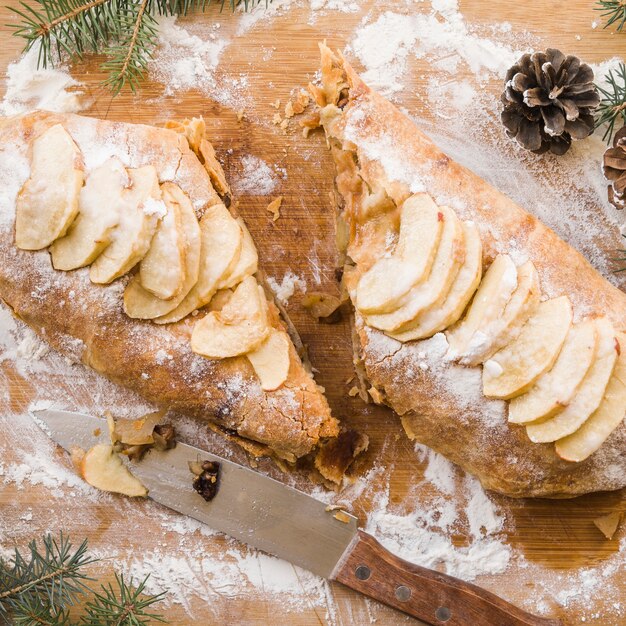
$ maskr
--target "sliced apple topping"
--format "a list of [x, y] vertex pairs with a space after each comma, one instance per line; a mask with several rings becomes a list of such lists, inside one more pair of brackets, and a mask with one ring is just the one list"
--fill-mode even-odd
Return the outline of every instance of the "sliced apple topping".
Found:
[[535, 313], [526, 323], [516, 339], [485, 362], [483, 370], [483, 394], [489, 398], [510, 399], [524, 393], [531, 388], [538, 378], [552, 367], [558, 356], [572, 323], [572, 306], [566, 295], [539, 303]]
[[79, 194], [84, 180], [84, 168], [80, 151], [69, 134], [60, 124], [55, 124], [32, 141], [31, 168], [30, 176], [22, 188], [17, 198], [16, 205], [15, 240], [17, 247], [26, 250], [38, 250], [44, 248], [60, 237], [64, 236], [78, 212]]
[[591, 415], [579, 429], [569, 436], [556, 441], [555, 445], [557, 454], [564, 459], [578, 462], [582, 461], [598, 450], [611, 434], [626, 418], [626, 333], [620, 333], [617, 338], [619, 349], [619, 356], [601, 403], [597, 410]]
[[113, 230], [119, 223], [124, 191], [130, 186], [130, 179], [124, 165], [116, 158], [111, 158], [90, 173], [79, 195], [79, 213], [64, 237], [57, 239], [50, 247], [52, 262], [55, 269], [67, 271], [91, 264], [110, 243]]
[[473, 366], [478, 365], [486, 360], [517, 337], [521, 331], [522, 327], [535, 310], [539, 303], [541, 294], [539, 276], [533, 263], [529, 260], [517, 270], [517, 285], [503, 311], [501, 316], [487, 320], [484, 317], [478, 329], [471, 338], [466, 348], [466, 352], [460, 360], [461, 363]]
[[287, 380], [290, 364], [290, 344], [289, 339], [286, 333], [272, 328], [267, 339], [255, 350], [246, 354], [256, 373], [260, 380], [262, 389], [268, 391], [273, 391], [280, 387]]
[[163, 199], [167, 208], [167, 213], [161, 220], [147, 253], [139, 265], [139, 279], [143, 288], [152, 293], [159, 298], [168, 300], [176, 296], [183, 287], [185, 279], [185, 237], [180, 206], [164, 184], [162, 188]]
[[133, 497], [147, 496], [148, 491], [145, 487], [127, 468], [119, 457], [114, 451], [112, 445], [106, 444], [97, 444], [86, 452], [80, 464], [81, 475], [86, 482], [100, 490], [117, 493]]
[[430, 272], [440, 240], [443, 226], [444, 215], [428, 194], [418, 194], [408, 198], [402, 205], [400, 231], [397, 245], [392, 256], [379, 259], [369, 270], [362, 275], [357, 286], [356, 307], [364, 314], [387, 313], [392, 311], [403, 303], [403, 299], [414, 286], [424, 281]]
[[200, 221], [201, 241], [200, 264], [198, 279], [186, 296], [178, 305], [156, 320], [157, 323], [170, 323], [178, 321], [193, 311], [207, 304], [219, 288], [219, 281], [225, 275], [233, 271], [237, 264], [241, 254], [243, 239], [243, 233], [238, 223], [222, 203], [218, 203], [206, 210]]
[[449, 352], [452, 357], [460, 359], [467, 354], [471, 340], [481, 327], [486, 327], [502, 317], [506, 306], [518, 284], [517, 269], [509, 255], [498, 255], [487, 270], [483, 278], [466, 315], [458, 324], [446, 333], [450, 348]]
[[430, 274], [426, 280], [411, 289], [406, 298], [406, 303], [390, 313], [366, 316], [366, 321], [368, 325], [381, 330], [392, 331], [413, 320], [423, 311], [427, 309], [440, 300], [449, 290], [464, 261], [465, 256], [463, 227], [453, 211], [447, 207], [441, 207], [440, 210], [444, 217], [442, 234]]
[[602, 401], [617, 360], [619, 346], [612, 324], [605, 318], [600, 318], [595, 322], [598, 333], [598, 347], [596, 357], [573, 398], [565, 408], [550, 419], [542, 423], [529, 425], [525, 428], [529, 437], [535, 443], [552, 442], [570, 435], [579, 429], [599, 406]]
[[230, 272], [227, 271], [218, 282], [218, 289], [229, 289], [234, 287], [247, 277], [256, 273], [258, 268], [258, 253], [251, 235], [242, 219], [238, 217], [237, 221], [241, 229], [242, 235], [242, 246], [238, 261]]
[[509, 422], [520, 424], [543, 421], [552, 417], [567, 405], [579, 388], [595, 357], [598, 340], [595, 321], [589, 320], [575, 325], [570, 329], [560, 353], [553, 367], [540, 377], [529, 392], [511, 400], [509, 407]]
[[92, 264], [90, 270], [90, 277], [93, 283], [109, 283], [128, 272], [146, 255], [160, 219], [166, 214], [167, 210], [163, 201], [156, 170], [153, 166], [150, 165], [128, 171], [132, 186], [124, 190], [122, 197], [123, 201], [120, 213], [120, 219], [112, 234], [112, 242]]
[[200, 227], [190, 200], [180, 187], [172, 183], [163, 183], [162, 188], [163, 196], [168, 207], [176, 203], [181, 222], [180, 222], [184, 235], [185, 255], [184, 253], [185, 268], [183, 285], [178, 294], [169, 300], [164, 300], [147, 291], [141, 284], [140, 277], [136, 275], [129, 283], [124, 294], [124, 310], [129, 317], [141, 319], [152, 319], [168, 313], [174, 309], [180, 304], [196, 282], [198, 278], [200, 263], [201, 237]]
[[196, 353], [209, 358], [228, 358], [252, 352], [261, 346], [270, 333], [270, 328], [267, 317], [267, 305], [254, 277], [248, 277], [239, 284], [228, 301], [220, 311], [210, 312], [196, 323], [192, 332], [191, 343], [192, 350]]
[[430, 337], [458, 321], [478, 287], [482, 276], [482, 245], [479, 233], [474, 223], [466, 222], [463, 226], [465, 249], [465, 259], [448, 293], [439, 301], [423, 312], [413, 321], [388, 334], [399, 341], [404, 342]]

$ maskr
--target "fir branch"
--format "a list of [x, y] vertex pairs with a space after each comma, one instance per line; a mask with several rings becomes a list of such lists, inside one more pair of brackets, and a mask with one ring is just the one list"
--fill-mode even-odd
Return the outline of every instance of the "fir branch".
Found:
[[14, 626], [69, 626], [78, 622], [71, 622], [69, 608], [88, 591], [94, 594], [87, 602], [80, 623], [85, 626], [142, 626], [155, 622], [165, 622], [163, 617], [147, 610], [163, 598], [164, 592], [154, 595], [144, 594], [148, 576], [134, 588], [132, 579], [127, 583], [121, 575], [115, 575], [115, 585], [102, 585], [100, 592], [92, 592], [84, 582], [92, 579], [81, 572], [84, 567], [96, 561], [87, 555], [87, 541], [83, 543], [74, 551], [69, 539], [61, 534], [58, 541], [49, 535], [43, 537], [43, 551], [34, 540], [29, 545], [30, 556], [25, 559], [17, 548], [14, 557], [8, 562], [0, 559], [0, 624], [10, 624]]
[[[126, 85], [134, 91], [143, 77], [156, 48], [158, 24], [155, 15], [167, 16], [184, 15], [197, 10], [203, 11], [211, 4], [211, 0], [86, 0], [36, 0], [36, 9], [20, 0], [20, 8], [7, 7], [21, 18], [20, 23], [12, 26], [14, 35], [26, 40], [25, 51], [39, 43], [38, 68], [53, 65], [65, 55], [73, 60], [82, 58], [85, 52], [103, 52], [108, 58], [101, 68], [110, 75], [104, 82], [116, 94]], [[264, 0], [227, 0], [232, 12], [241, 5], [246, 11]], [[220, 11], [227, 4], [226, 0], [220, 0]], [[272, 0], [265, 0], [266, 8]]]
[[118, 35], [119, 43], [108, 48], [106, 52], [109, 60], [102, 65], [103, 69], [109, 73], [109, 78], [104, 82], [116, 95], [127, 83], [134, 93], [139, 80], [145, 72], [149, 61], [152, 57], [153, 51], [156, 46], [157, 28], [156, 20], [146, 11], [151, 0], [140, 0], [140, 3], [132, 3], [128, 5], [125, 14], [120, 15], [120, 30]]
[[134, 589], [132, 578], [129, 583], [125, 582], [123, 576], [115, 574], [116, 589], [110, 584], [101, 587], [102, 592], [95, 594], [93, 600], [86, 604], [86, 615], [81, 618], [81, 623], [87, 626], [142, 626], [147, 625], [151, 621], [166, 622], [160, 615], [151, 613], [146, 610], [151, 605], [161, 600], [165, 594], [164, 592], [156, 595], [145, 595], [144, 591], [148, 576]]
[[615, 24], [617, 24], [616, 31], [621, 31], [626, 23], [626, 0], [598, 0], [594, 9], [602, 12], [602, 17], [606, 19], [603, 29]]
[[58, 541], [48, 534], [42, 540], [44, 550], [40, 551], [37, 542], [33, 540], [29, 545], [30, 557], [27, 561], [16, 548], [14, 558], [8, 563], [0, 561], [0, 614], [28, 615], [34, 607], [48, 607], [51, 613], [61, 617], [66, 606], [72, 606], [76, 601], [88, 588], [84, 581], [91, 579], [80, 571], [85, 566], [95, 561], [86, 555], [87, 541], [83, 542], [76, 550], [72, 550], [72, 546], [68, 538], [60, 534]]
[[596, 85], [603, 98], [597, 108], [598, 116], [595, 123], [596, 128], [606, 124], [606, 128], [602, 138], [609, 143], [616, 129], [615, 126], [621, 118], [622, 125], [626, 124], [626, 65], [621, 62], [615, 72], [610, 69], [605, 78], [607, 84], [606, 88]]

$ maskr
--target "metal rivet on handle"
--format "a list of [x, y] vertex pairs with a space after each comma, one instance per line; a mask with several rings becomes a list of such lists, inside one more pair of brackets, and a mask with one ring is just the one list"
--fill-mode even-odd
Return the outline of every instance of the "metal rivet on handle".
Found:
[[446, 622], [450, 619], [452, 614], [450, 609], [446, 607], [439, 607], [435, 612], [435, 618], [441, 622]]
[[355, 574], [356, 578], [363, 581], [367, 580], [371, 576], [371, 572], [370, 568], [365, 565], [360, 565], [355, 569]]
[[399, 585], [395, 590], [395, 595], [398, 600], [402, 602], [405, 602], [409, 600], [411, 596], [411, 590], [407, 587], [403, 585]]

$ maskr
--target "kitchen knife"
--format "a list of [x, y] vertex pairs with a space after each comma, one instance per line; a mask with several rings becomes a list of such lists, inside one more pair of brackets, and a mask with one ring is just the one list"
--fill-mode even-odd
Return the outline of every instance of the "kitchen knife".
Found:
[[[510, 604], [493, 594], [474, 585], [403, 560], [386, 550], [374, 537], [359, 529], [355, 517], [343, 511], [333, 510], [324, 503], [264, 475], [208, 452], [179, 442], [174, 449], [162, 451], [153, 449], [139, 462], [126, 461], [132, 472], [149, 490], [149, 497], [170, 508], [204, 523], [217, 530], [323, 577], [340, 582], [353, 589], [433, 625], [460, 626], [521, 626], [558, 625], [560, 621], [533, 616]], [[75, 445], [87, 450], [97, 443], [110, 443], [106, 420], [89, 415], [57, 410], [33, 411], [33, 419], [55, 441], [68, 451]], [[219, 486], [214, 498], [207, 503], [192, 487], [193, 476], [188, 465], [189, 461], [216, 461], [220, 463]]]

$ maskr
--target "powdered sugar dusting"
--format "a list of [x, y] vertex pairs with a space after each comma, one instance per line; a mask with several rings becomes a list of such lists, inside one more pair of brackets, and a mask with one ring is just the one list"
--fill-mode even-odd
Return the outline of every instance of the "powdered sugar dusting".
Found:
[[272, 167], [262, 159], [253, 155], [244, 155], [241, 160], [241, 165], [235, 178], [232, 183], [233, 189], [240, 194], [265, 196], [270, 194], [276, 189], [279, 184], [279, 176], [276, 169]]
[[5, 97], [0, 105], [0, 114], [7, 116], [14, 115], [37, 109], [42, 109], [58, 112], [77, 113], [87, 107], [90, 102], [84, 96], [81, 83], [72, 78], [65, 66], [61, 65], [54, 68], [38, 68], [39, 48], [36, 44], [18, 60], [10, 64], [7, 70], [7, 80]]

